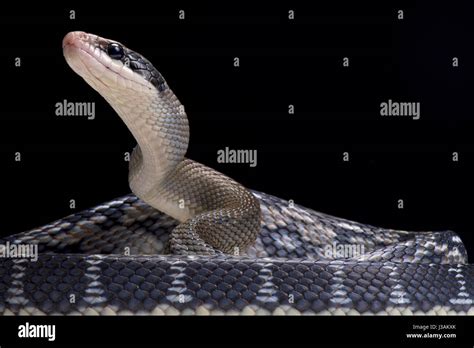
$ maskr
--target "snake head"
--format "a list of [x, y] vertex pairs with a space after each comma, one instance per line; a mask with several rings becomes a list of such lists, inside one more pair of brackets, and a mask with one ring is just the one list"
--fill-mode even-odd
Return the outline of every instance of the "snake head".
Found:
[[129, 49], [119, 42], [100, 37], [96, 35], [78, 31], [68, 33], [64, 38], [62, 46], [64, 55], [67, 62], [74, 71], [82, 77], [95, 89], [103, 95], [108, 93], [111, 89], [115, 90], [120, 89], [137, 91], [139, 92], [148, 89], [155, 89], [159, 92], [164, 91], [167, 87], [166, 81], [158, 71], [148, 60], [138, 53]]

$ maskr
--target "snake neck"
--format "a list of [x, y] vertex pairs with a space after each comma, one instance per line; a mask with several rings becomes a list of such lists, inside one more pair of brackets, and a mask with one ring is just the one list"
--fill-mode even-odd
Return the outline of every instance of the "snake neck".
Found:
[[106, 98], [125, 123], [135, 138], [138, 144], [131, 156], [129, 167], [129, 184], [133, 193], [151, 206], [172, 216], [172, 212], [163, 204], [163, 200], [156, 196], [153, 192], [164, 184], [168, 176], [184, 158], [187, 149], [189, 137], [189, 130], [188, 121], [182, 105], [172, 91], [167, 87], [161, 92], [156, 90], [143, 93], [118, 95], [113, 98]]

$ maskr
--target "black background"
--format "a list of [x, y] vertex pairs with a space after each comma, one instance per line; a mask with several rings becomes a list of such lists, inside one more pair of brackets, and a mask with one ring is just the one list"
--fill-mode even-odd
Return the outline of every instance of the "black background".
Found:
[[[82, 30], [119, 41], [148, 58], [160, 71], [185, 107], [190, 121], [191, 139], [187, 156], [227, 174], [248, 187], [278, 196], [316, 210], [369, 224], [408, 230], [455, 230], [467, 246], [472, 261], [474, 257], [474, 234], [471, 228], [474, 162], [472, 99], [474, 22], [467, 2], [354, 2], [350, 1], [312, 2], [231, 2], [217, 1], [191, 2], [156, 1], [151, 4], [138, 3], [76, 4], [25, 6], [19, 3], [3, 9], [0, 15], [0, 29], [3, 34], [0, 62], [3, 89], [0, 113], [0, 158], [2, 165], [2, 204], [1, 235], [24, 231], [129, 192], [127, 179], [128, 163], [123, 161], [123, 152], [132, 150], [135, 140], [108, 104], [68, 67], [62, 55], [61, 40], [68, 31]], [[380, 117], [380, 103], [389, 99], [405, 102], [421, 102], [421, 119], [416, 121], [400, 117]], [[244, 165], [217, 163], [216, 151], [226, 146], [237, 149], [258, 149], [258, 164], [255, 169]], [[96, 102], [96, 119], [55, 116], [55, 103], [64, 101]], [[22, 68], [14, 67], [14, 57], [22, 57]], [[342, 57], [350, 57], [350, 68], [342, 67]], [[22, 152], [22, 162], [14, 162], [14, 151]], [[350, 163], [341, 161], [344, 150], [350, 153]], [[295, 104], [295, 115], [287, 114], [288, 104]], [[459, 152], [459, 162], [451, 162], [452, 151]], [[186, 11], [186, 20], [177, 19], [180, 8]], [[288, 21], [288, 9], [295, 10], [295, 20]], [[77, 209], [69, 209], [69, 199], [76, 199]], [[397, 209], [397, 199], [404, 199], [405, 209]], [[240, 69], [233, 66], [233, 57], [240, 57]], [[459, 67], [452, 68], [452, 57], [459, 57]], [[70, 9], [76, 10], [76, 20], [69, 20]], [[404, 11], [404, 20], [397, 19], [399, 8]]]

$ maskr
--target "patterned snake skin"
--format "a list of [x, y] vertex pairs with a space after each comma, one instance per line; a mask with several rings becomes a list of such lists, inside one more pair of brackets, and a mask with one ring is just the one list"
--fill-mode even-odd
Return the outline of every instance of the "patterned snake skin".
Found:
[[0, 241], [4, 251], [29, 246], [38, 246], [38, 260], [16, 257], [0, 257], [0, 313], [27, 315], [59, 314], [63, 315], [192, 314], [206, 315], [213, 314], [324, 314], [347, 315], [384, 314], [474, 314], [474, 267], [468, 264], [466, 251], [459, 237], [453, 232], [411, 232], [383, 229], [326, 215], [260, 192], [250, 191], [220, 173], [183, 157], [187, 147], [188, 134], [186, 116], [165, 81], [147, 60], [116, 42], [80, 32], [67, 34], [63, 44], [66, 58], [71, 67], [110, 103], [127, 125], [139, 143], [132, 156], [129, 179], [133, 193], [33, 230], [8, 237]]

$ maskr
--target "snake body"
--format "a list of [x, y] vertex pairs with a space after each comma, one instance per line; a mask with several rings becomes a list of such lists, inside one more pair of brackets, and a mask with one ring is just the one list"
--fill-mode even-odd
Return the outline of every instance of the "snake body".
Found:
[[[320, 213], [263, 193], [249, 190], [225, 175], [185, 157], [189, 136], [187, 117], [181, 104], [161, 75], [147, 59], [118, 42], [82, 32], [71, 32], [63, 39], [63, 49], [66, 60], [73, 70], [106, 99], [125, 123], [138, 143], [131, 157], [128, 181], [133, 193], [33, 230], [10, 236], [1, 240], [2, 244], [38, 246], [39, 256], [36, 262], [23, 258], [0, 258], [0, 314], [114, 315], [119, 314], [396, 314], [474, 314], [474, 267], [467, 263], [467, 254], [460, 238], [453, 232], [410, 232], [374, 227]], [[361, 253], [339, 253], [341, 247], [359, 246]]]

